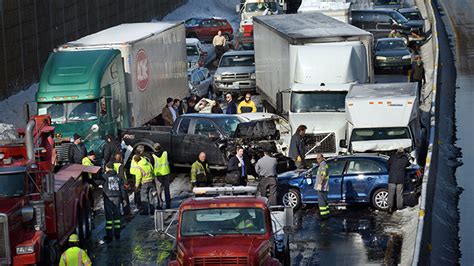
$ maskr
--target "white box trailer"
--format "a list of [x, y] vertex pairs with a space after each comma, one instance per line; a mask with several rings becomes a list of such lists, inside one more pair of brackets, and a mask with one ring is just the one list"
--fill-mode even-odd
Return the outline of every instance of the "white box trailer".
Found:
[[350, 23], [351, 11], [351, 2], [347, 0], [303, 0], [300, 6], [298, 9], [298, 13], [319, 12], [339, 20], [345, 23]]
[[392, 151], [401, 148], [416, 152], [420, 145], [421, 134], [420, 117], [417, 90], [417, 83], [388, 83], [386, 84], [366, 84], [354, 85], [346, 97], [346, 119], [348, 123], [347, 143], [349, 153], [359, 153], [372, 152], [383, 153]]
[[128, 124], [132, 127], [141, 126], [160, 114], [166, 102], [167, 97], [182, 98], [188, 95], [187, 78], [187, 65], [185, 31], [183, 22], [151, 22], [149, 23], [138, 23], [122, 24], [84, 37], [61, 46], [58, 50], [65, 51], [114, 49], [120, 50], [124, 65], [129, 119]]
[[[372, 56], [373, 37], [370, 33], [320, 13], [307, 13], [254, 17], [254, 39], [257, 87], [257, 91], [262, 95], [264, 107], [269, 111], [288, 115], [293, 132], [301, 124], [307, 125], [307, 151], [312, 150], [307, 156], [312, 157], [317, 153], [323, 153], [327, 155], [334, 155], [340, 152], [339, 141], [345, 137], [346, 125], [344, 110], [345, 106], [345, 96], [353, 84], [374, 82], [374, 74]], [[312, 149], [318, 143], [322, 144]]]

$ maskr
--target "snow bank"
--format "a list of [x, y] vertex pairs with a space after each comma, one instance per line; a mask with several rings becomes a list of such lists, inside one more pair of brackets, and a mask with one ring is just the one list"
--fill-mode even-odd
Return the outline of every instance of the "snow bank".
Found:
[[[0, 110], [2, 110], [2, 114], [0, 117], [0, 123], [9, 124], [15, 127], [24, 127], [26, 123], [24, 120], [23, 109], [24, 104], [28, 102], [34, 102], [35, 98], [35, 94], [39, 85], [36, 83], [31, 85], [28, 89], [21, 91], [0, 102]], [[36, 105], [32, 103], [30, 111], [32, 114], [36, 113]], [[0, 133], [9, 128], [0, 127]]]
[[232, 26], [235, 32], [239, 27], [240, 17], [235, 11], [235, 6], [240, 3], [239, 0], [188, 0], [187, 3], [170, 13], [163, 18], [163, 21], [174, 21], [185, 20], [192, 17], [219, 17], [226, 18]]
[[0, 140], [12, 139], [16, 138], [16, 131], [13, 125], [0, 123]]

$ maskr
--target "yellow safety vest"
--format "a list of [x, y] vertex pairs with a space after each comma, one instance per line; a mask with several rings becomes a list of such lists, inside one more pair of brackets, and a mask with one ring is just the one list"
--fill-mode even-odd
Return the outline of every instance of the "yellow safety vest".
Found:
[[170, 168], [168, 160], [167, 152], [165, 150], [160, 157], [154, 154], [152, 155], [154, 160], [154, 175], [157, 176], [164, 176], [170, 174]]
[[[87, 166], [94, 166], [93, 162], [87, 157], [84, 157], [82, 160], [82, 165]], [[89, 173], [89, 178], [93, 179], [92, 178], [92, 174], [90, 173]]]
[[[114, 163], [114, 169], [117, 173], [118, 175], [119, 171], [121, 165], [122, 167], [122, 163]], [[127, 181], [128, 180], [126, 170], [125, 172], [125, 168], [123, 172], [124, 174], [124, 181]]]
[[137, 186], [141, 184], [153, 181], [154, 177], [153, 176], [153, 166], [146, 159], [142, 157], [142, 158], [138, 163], [131, 167], [134, 169], [134, 172], [136, 180], [136, 184]]
[[92, 264], [90, 259], [85, 251], [78, 247], [71, 247], [65, 251], [62, 255], [60, 261], [60, 266], [91, 266]]

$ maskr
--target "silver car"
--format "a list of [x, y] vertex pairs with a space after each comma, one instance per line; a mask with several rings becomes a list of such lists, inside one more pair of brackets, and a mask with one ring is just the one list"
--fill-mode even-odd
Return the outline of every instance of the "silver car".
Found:
[[218, 95], [224, 92], [254, 92], [256, 87], [255, 62], [254, 51], [231, 51], [225, 53], [220, 60], [219, 65], [214, 76], [214, 92]]
[[208, 69], [203, 67], [199, 67], [201, 68], [196, 68], [189, 71], [188, 72], [188, 79], [190, 94], [194, 94], [200, 97], [203, 97], [212, 98], [212, 86], [211, 81], [212, 83], [212, 77]]

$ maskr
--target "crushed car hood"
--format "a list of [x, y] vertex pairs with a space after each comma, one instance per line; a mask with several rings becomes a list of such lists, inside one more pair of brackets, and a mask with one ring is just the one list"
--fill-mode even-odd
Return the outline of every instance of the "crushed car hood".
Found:
[[279, 140], [280, 136], [273, 119], [265, 119], [261, 120], [240, 123], [235, 131], [234, 138], [250, 139], [255, 141], [262, 140]]

